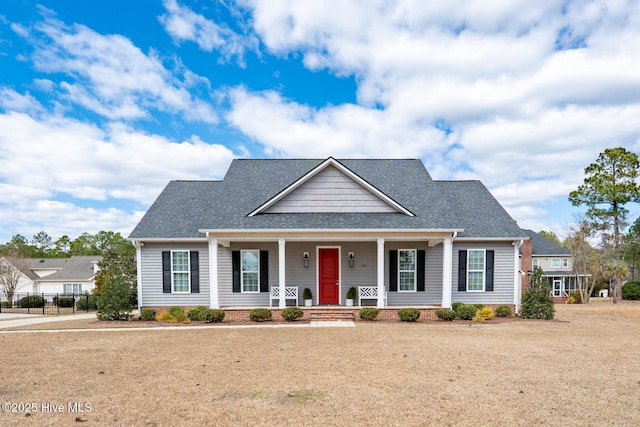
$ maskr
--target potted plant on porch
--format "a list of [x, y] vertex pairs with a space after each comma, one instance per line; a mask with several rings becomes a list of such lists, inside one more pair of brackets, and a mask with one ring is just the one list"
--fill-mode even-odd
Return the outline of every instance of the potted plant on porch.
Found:
[[354, 304], [354, 300], [356, 299], [357, 294], [356, 289], [355, 287], [350, 287], [348, 291], [346, 297], [346, 306], [351, 308]]
[[311, 307], [313, 302], [312, 297], [312, 293], [310, 289], [309, 288], [305, 288], [303, 291], [303, 298], [305, 306], [306, 307]]

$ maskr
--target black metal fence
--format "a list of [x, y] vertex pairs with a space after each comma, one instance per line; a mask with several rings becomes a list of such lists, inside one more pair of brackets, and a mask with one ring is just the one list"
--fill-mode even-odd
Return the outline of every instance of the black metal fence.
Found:
[[88, 312], [96, 309], [96, 296], [89, 294], [71, 294], [49, 293], [15, 293], [9, 301], [6, 294], [0, 294], [0, 313], [41, 314], [70, 314], [79, 311], [84, 311]]

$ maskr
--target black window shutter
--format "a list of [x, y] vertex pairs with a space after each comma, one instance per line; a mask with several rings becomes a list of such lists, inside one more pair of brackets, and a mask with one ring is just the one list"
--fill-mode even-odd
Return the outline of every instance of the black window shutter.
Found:
[[233, 285], [232, 290], [235, 294], [241, 292], [240, 268], [241, 267], [240, 262], [240, 251], [232, 251], [232, 277]]
[[467, 251], [462, 249], [459, 253], [458, 284], [458, 292], [466, 292], [467, 260]]
[[268, 251], [260, 251], [260, 292], [269, 292], [268, 269]]
[[486, 251], [485, 282], [485, 290], [491, 292], [494, 290], [494, 250], [488, 250]]
[[426, 250], [418, 250], [417, 253], [417, 291], [425, 291], [425, 272]]
[[191, 284], [191, 293], [199, 293], [199, 251], [190, 251], [190, 262]]
[[389, 250], [389, 292], [397, 292], [397, 279], [398, 257], [398, 250]]
[[163, 282], [163, 293], [171, 293], [171, 251], [162, 251], [162, 260]]

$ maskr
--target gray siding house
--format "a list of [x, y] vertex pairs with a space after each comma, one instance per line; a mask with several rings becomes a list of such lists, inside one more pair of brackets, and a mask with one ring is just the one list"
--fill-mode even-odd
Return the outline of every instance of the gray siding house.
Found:
[[302, 303], [302, 289], [309, 288], [313, 294], [313, 305], [345, 306], [347, 290], [355, 286], [363, 297], [355, 304], [371, 304], [379, 307], [424, 306], [450, 307], [452, 302], [519, 305], [521, 284], [519, 250], [527, 236], [480, 181], [434, 181], [420, 160], [337, 160], [331, 159], [234, 159], [222, 181], [173, 181], [168, 184], [129, 236], [137, 248], [139, 306], [204, 305], [214, 308], [266, 307], [274, 303], [279, 307]]

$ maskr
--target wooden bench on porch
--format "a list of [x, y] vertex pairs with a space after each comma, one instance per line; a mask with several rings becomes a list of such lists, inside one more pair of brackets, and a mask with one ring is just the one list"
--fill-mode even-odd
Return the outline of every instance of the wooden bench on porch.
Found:
[[[298, 287], [285, 287], [285, 301], [291, 299], [295, 300], [296, 307], [298, 304]], [[276, 286], [271, 287], [269, 302], [271, 308], [273, 299], [279, 300], [280, 294], [280, 288]]]
[[[362, 300], [365, 299], [373, 299], [377, 301], [378, 297], [378, 287], [376, 286], [358, 286], [358, 299], [359, 305], [362, 305]], [[386, 301], [386, 297], [385, 295], [385, 299]]]

